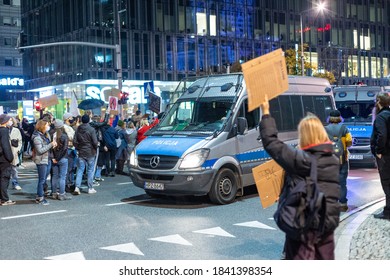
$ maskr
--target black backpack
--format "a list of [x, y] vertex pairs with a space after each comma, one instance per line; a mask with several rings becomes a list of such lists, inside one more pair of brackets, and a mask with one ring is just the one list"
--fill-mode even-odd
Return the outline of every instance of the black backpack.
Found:
[[306, 242], [306, 235], [309, 230], [316, 230], [319, 236], [323, 234], [325, 221], [326, 203], [326, 199], [324, 193], [320, 191], [317, 185], [317, 159], [312, 155], [310, 176], [305, 178], [299, 178], [295, 180], [290, 180], [285, 186], [280, 197], [278, 207], [274, 215], [274, 219], [279, 228], [290, 238], [303, 242]]
[[[340, 164], [344, 164], [346, 160], [344, 146], [341, 139], [344, 130], [344, 126], [342, 125], [339, 127], [335, 125], [329, 125], [325, 127], [329, 138], [333, 143], [334, 154], [339, 158]], [[336, 128], [339, 128], [339, 131], [335, 131]]]

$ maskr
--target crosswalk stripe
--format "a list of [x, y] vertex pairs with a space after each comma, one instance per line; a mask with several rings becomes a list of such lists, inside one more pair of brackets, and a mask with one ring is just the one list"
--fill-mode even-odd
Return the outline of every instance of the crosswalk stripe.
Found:
[[257, 221], [249, 221], [251, 222], [238, 223], [233, 225], [240, 226], [249, 227], [265, 229], [276, 230], [275, 228], [269, 226]]
[[52, 260], [85, 260], [85, 257], [82, 251], [78, 252], [71, 253], [59, 255], [54, 256], [46, 257], [43, 259]]
[[347, 179], [352, 180], [362, 179], [362, 177], [360, 177], [348, 176]]
[[236, 238], [234, 237], [236, 236], [232, 235], [221, 228], [219, 227], [214, 227], [212, 228], [207, 229], [192, 231], [195, 233], [205, 234], [210, 235], [222, 236], [227, 237], [231, 237]]
[[131, 254], [145, 256], [133, 242], [130, 243], [120, 244], [111, 246], [103, 247], [99, 248], [105, 250], [116, 251], [125, 253], [129, 253]]
[[192, 244], [178, 234], [173, 234], [175, 235], [161, 236], [163, 237], [150, 238], [147, 240], [163, 242], [168, 243], [172, 243], [181, 245], [192, 246]]
[[14, 219], [19, 218], [23, 218], [33, 216], [45, 215], [59, 213], [63, 212], [67, 212], [67, 210], [59, 210], [55, 211], [52, 211], [36, 213], [21, 215], [5, 217], [0, 218], [3, 220]]

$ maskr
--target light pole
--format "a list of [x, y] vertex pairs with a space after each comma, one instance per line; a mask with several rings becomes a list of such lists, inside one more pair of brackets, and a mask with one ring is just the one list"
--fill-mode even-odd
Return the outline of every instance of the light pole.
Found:
[[[121, 28], [120, 15], [121, 13], [126, 11], [126, 9], [119, 10], [120, 6], [120, 0], [116, 0], [117, 18], [117, 23], [118, 39], [118, 43], [116, 46], [116, 62], [117, 72], [118, 88], [121, 92], [122, 90], [122, 62], [121, 43]], [[121, 119], [122, 115], [122, 104], [120, 104], [119, 107], [119, 116]]]
[[304, 60], [305, 60], [304, 56], [303, 33], [304, 33], [303, 26], [303, 14], [310, 11], [315, 10], [319, 13], [324, 11], [326, 7], [324, 2], [321, 2], [317, 4], [316, 7], [305, 10], [301, 12], [300, 13], [300, 30], [301, 52], [301, 68], [302, 76], [304, 76]]

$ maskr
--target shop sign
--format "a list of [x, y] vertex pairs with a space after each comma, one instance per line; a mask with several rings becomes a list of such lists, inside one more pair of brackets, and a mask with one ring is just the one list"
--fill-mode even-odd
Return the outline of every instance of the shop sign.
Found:
[[0, 78], [0, 86], [15, 87], [23, 87], [24, 85], [24, 79], [20, 78], [3, 77], [5, 78]]

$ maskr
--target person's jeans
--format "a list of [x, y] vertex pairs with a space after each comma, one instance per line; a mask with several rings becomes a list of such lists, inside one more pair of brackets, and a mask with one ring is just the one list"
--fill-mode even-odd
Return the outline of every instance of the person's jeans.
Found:
[[74, 185], [75, 181], [74, 172], [76, 168], [77, 162], [77, 157], [76, 150], [70, 149], [68, 149], [68, 166], [66, 180], [66, 185]]
[[79, 157], [79, 158], [77, 166], [76, 187], [80, 188], [82, 180], [83, 174], [86, 167], [87, 169], [87, 181], [88, 187], [89, 189], [93, 188], [94, 170], [94, 165], [96, 157], [95, 156], [87, 159]]
[[345, 163], [340, 166], [339, 180], [340, 186], [340, 197], [339, 202], [342, 203], [347, 203], [348, 199], [347, 198], [347, 180], [349, 169], [349, 161], [346, 161]]
[[48, 175], [50, 172], [51, 167], [51, 163], [49, 164], [37, 164], [38, 179], [37, 192], [37, 197], [40, 199], [44, 197], [44, 185], [46, 182]]
[[101, 178], [101, 176], [102, 166], [98, 166], [96, 167], [95, 178]]
[[65, 194], [65, 190], [66, 178], [68, 166], [68, 158], [62, 158], [59, 162], [55, 164], [53, 162], [52, 167], [52, 177], [53, 175], [52, 182], [52, 192], [53, 194], [58, 192], [60, 194]]
[[12, 186], [14, 187], [19, 185], [18, 180], [18, 171], [16, 167], [17, 166], [11, 166], [11, 178]]

